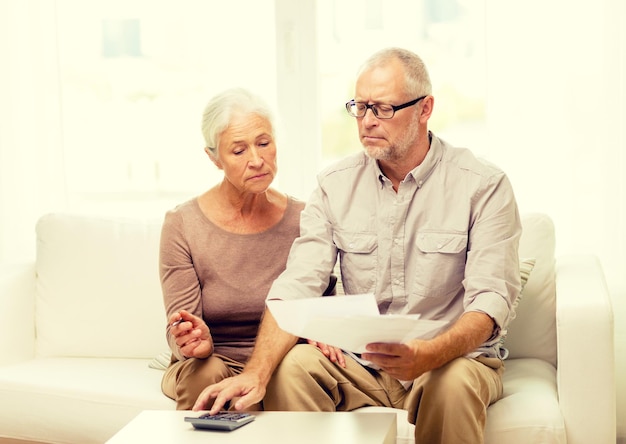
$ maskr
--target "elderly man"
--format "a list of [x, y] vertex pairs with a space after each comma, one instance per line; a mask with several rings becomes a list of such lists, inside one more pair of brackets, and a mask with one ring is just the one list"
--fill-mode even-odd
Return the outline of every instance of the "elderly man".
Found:
[[511, 307], [520, 290], [518, 251], [521, 226], [513, 190], [504, 172], [475, 158], [470, 151], [453, 147], [427, 130], [434, 107], [430, 79], [423, 61], [411, 51], [390, 47], [371, 56], [359, 70], [354, 99], [346, 103], [347, 112], [356, 119], [363, 152], [342, 160], [318, 174], [318, 186], [302, 213], [300, 237], [294, 241], [286, 269], [273, 284], [267, 299], [290, 299], [320, 296], [339, 256], [345, 294], [374, 293], [381, 314], [420, 314], [422, 319], [448, 320], [448, 327], [431, 339], [416, 338], [405, 343], [371, 343], [361, 358], [370, 363], [366, 366], [332, 346], [318, 343], [297, 344], [299, 339], [280, 330], [270, 312], [266, 310], [251, 359], [240, 375], [204, 389], [194, 408], [201, 408], [214, 397], [213, 412], [235, 397], [233, 408], [242, 410], [263, 397], [266, 410], [296, 410], [347, 411], [366, 406], [387, 406], [408, 409], [408, 420], [416, 425], [415, 436], [418, 443], [482, 443], [487, 407], [501, 397], [503, 368], [500, 341], [511, 315]]

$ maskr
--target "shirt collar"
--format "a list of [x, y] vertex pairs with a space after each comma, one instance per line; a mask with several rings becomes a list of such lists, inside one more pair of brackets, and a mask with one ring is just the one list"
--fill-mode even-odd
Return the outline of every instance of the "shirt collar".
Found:
[[443, 150], [441, 142], [439, 138], [429, 131], [430, 147], [422, 163], [409, 172], [408, 175], [411, 175], [420, 188], [430, 176], [441, 159], [443, 154]]

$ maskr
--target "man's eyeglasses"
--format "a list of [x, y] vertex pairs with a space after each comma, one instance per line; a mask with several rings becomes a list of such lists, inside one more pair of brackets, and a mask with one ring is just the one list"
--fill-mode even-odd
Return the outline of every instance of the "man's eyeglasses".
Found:
[[427, 96], [426, 95], [397, 106], [386, 104], [368, 104], [364, 102], [359, 102], [352, 100], [346, 103], [346, 110], [351, 116], [359, 118], [364, 117], [368, 109], [371, 109], [375, 117], [379, 119], [389, 119], [393, 117], [396, 111], [403, 109], [416, 104]]

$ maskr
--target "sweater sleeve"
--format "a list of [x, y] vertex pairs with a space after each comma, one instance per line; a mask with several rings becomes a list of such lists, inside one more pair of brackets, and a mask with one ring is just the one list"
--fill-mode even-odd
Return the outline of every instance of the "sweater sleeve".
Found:
[[[200, 282], [194, 267], [190, 247], [185, 235], [183, 212], [175, 210], [166, 213], [162, 229], [160, 241], [159, 269], [163, 298], [167, 319], [174, 314], [184, 309], [197, 316], [202, 317], [202, 303]], [[186, 359], [180, 352], [168, 327], [166, 325], [166, 338], [174, 356], [180, 360]]]

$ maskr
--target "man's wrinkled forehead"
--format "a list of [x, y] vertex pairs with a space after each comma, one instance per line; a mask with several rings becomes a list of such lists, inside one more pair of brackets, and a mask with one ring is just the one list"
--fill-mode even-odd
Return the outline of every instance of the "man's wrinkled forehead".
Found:
[[403, 97], [405, 86], [405, 81], [403, 68], [400, 64], [388, 63], [384, 65], [378, 65], [362, 70], [357, 79], [355, 87], [355, 100], [374, 103], [391, 103]]

